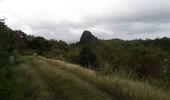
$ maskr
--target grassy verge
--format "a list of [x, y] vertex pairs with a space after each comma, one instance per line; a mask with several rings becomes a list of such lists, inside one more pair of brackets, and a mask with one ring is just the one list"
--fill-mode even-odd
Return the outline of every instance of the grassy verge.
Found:
[[[23, 60], [23, 64], [17, 67], [18, 72], [21, 74], [19, 79], [18, 80], [18, 84], [19, 82], [20, 86], [17, 91], [19, 92], [14, 95], [19, 96], [16, 100], [23, 100], [21, 99], [28, 100], [88, 100], [109, 100], [111, 99], [110, 96], [97, 89], [92, 85], [87, 82], [82, 80], [73, 74], [71, 73], [69, 73], [59, 68], [52, 68], [51, 65], [50, 65], [42, 60], [32, 57], [24, 57]], [[51, 99], [45, 98], [47, 97], [51, 97]], [[51, 95], [47, 95], [45, 93], [47, 93]], [[44, 93], [45, 90], [46, 92]]]
[[166, 92], [161, 89], [140, 81], [127, 79], [119, 76], [118, 75], [112, 76], [106, 76], [99, 74], [98, 74], [94, 71], [89, 69], [83, 68], [79, 66], [61, 61], [51, 59], [47, 59], [42, 57], [33, 57], [29, 56], [31, 57], [24, 57], [22, 58], [23, 62], [18, 67], [17, 65], [17, 70], [20, 75], [17, 79], [18, 84], [18, 88], [16, 93], [15, 94], [15, 99], [12, 100], [169, 100], [170, 98], [170, 97], [167, 92]]
[[53, 91], [58, 93], [57, 95], [64, 100], [98, 100], [110, 100], [110, 99], [109, 95], [106, 94], [101, 91], [97, 90], [94, 86], [83, 80], [74, 75], [75, 74], [70, 73], [58, 68], [50, 67], [52, 66], [42, 60], [36, 60], [36, 61], [31, 64], [38, 66], [36, 68], [42, 75], [45, 80], [48, 81], [48, 85], [52, 85], [50, 86], [53, 87]]
[[114, 76], [110, 77], [97, 75], [93, 70], [86, 69], [78, 66], [76, 65], [66, 63], [61, 61], [45, 59], [46, 58], [40, 58], [42, 59], [46, 62], [47, 62], [53, 65], [53, 66], [60, 67], [60, 68], [69, 71], [67, 72], [71, 72], [77, 76], [81, 77], [81, 78], [90, 82], [93, 84], [94, 84], [99, 88], [103, 90], [108, 92], [109, 93], [114, 97], [115, 97], [120, 100], [169, 100], [170, 98], [170, 97], [167, 93], [160, 89], [152, 86], [146, 83], [138, 81], [130, 80], [122, 78], [118, 76]]

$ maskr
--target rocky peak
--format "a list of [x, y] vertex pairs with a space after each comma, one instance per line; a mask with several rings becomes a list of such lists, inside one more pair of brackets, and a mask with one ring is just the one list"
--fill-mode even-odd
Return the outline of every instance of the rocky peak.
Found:
[[89, 31], [85, 30], [82, 35], [80, 39], [80, 43], [86, 43], [97, 42], [99, 40]]

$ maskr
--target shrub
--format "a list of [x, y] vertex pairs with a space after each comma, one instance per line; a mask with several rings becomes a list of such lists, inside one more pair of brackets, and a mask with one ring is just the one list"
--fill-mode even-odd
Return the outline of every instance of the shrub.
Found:
[[13, 67], [12, 66], [11, 68], [12, 64], [9, 64], [9, 60], [8, 59], [10, 55], [10, 53], [2, 50], [0, 50], [0, 100], [9, 100], [10, 97], [13, 92], [14, 92], [15, 88], [15, 75], [16, 75], [15, 71]]
[[87, 67], [92, 66], [93, 68], [97, 67], [96, 59], [96, 55], [92, 50], [90, 47], [86, 46], [84, 47], [80, 50], [80, 64], [83, 66], [89, 66]]
[[129, 64], [131, 69], [137, 73], [137, 74], [140, 78], [147, 77], [157, 77], [157, 75], [161, 72], [161, 68], [163, 59], [162, 60], [163, 53], [161, 53], [160, 49], [153, 48], [149, 47], [142, 46], [138, 46], [133, 48], [132, 49], [130, 55]]

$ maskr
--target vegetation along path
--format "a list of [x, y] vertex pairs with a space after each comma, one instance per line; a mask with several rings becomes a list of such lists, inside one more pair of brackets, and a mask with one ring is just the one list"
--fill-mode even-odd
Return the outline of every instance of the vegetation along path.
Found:
[[169, 100], [169, 97], [167, 93], [160, 89], [158, 89], [147, 84], [136, 81], [121, 78], [118, 76], [108, 77], [110, 76], [103, 76], [96, 73], [95, 71], [88, 69], [83, 68], [79, 66], [56, 60], [39, 57], [27, 56], [29, 57], [21, 57], [20, 60], [21, 64], [16, 67], [16, 69], [19, 75], [18, 74], [17, 82], [18, 86], [17, 91], [14, 95], [15, 100]]

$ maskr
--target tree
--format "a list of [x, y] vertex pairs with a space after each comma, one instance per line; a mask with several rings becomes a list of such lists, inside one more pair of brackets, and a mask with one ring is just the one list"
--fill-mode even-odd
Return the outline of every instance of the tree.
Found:
[[161, 69], [162, 61], [163, 61], [162, 57], [164, 57], [163, 54], [160, 49], [156, 48], [148, 47], [146, 47], [142, 45], [139, 46], [131, 48], [132, 49], [131, 52], [129, 64], [131, 69], [134, 70], [139, 77], [139, 78], [152, 77], [156, 77], [161, 73]]
[[80, 63], [83, 67], [86, 66], [88, 67], [91, 66], [94, 68], [97, 67], [96, 60], [96, 55], [95, 54], [90, 47], [86, 46], [82, 48], [80, 52]]
[[68, 50], [68, 45], [65, 41], [59, 40], [58, 44], [58, 48], [60, 49], [64, 49], [62, 50], [66, 51]]
[[6, 17], [2, 17], [4, 18], [0, 18], [0, 29], [5, 27], [5, 23]]
[[48, 50], [49, 48], [50, 50], [50, 47], [47, 40], [42, 37], [35, 37], [35, 38], [31, 40], [29, 44], [28, 43], [29, 48], [36, 50], [38, 54], [41, 54], [39, 55], [43, 54], [43, 52]]

